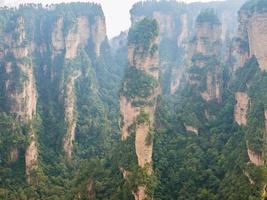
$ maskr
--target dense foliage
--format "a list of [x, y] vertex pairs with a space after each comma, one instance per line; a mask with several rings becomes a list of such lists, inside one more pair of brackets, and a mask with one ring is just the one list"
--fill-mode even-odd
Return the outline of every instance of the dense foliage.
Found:
[[153, 40], [155, 40], [158, 35], [159, 31], [158, 25], [156, 20], [146, 18], [144, 19], [135, 25], [129, 30], [128, 37], [128, 42], [130, 45], [132, 44], [143, 48], [144, 50], [145, 51], [149, 49], [151, 45]]
[[129, 67], [125, 77], [125, 85], [122, 92], [127, 98], [130, 98], [139, 97], [144, 99], [152, 95], [154, 91], [158, 84], [157, 80], [156, 80], [151, 76], [146, 74], [141, 70], [139, 70], [134, 67]]

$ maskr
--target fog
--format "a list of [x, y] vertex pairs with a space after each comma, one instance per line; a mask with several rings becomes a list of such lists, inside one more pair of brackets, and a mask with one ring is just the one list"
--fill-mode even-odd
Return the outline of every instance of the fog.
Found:
[[[101, 4], [105, 14], [107, 27], [107, 33], [109, 38], [113, 37], [117, 35], [122, 31], [128, 29], [130, 25], [130, 16], [129, 11], [134, 3], [141, 1], [139, 0], [88, 0], [90, 1], [82, 0], [0, 0], [1, 3], [6, 5], [9, 6], [16, 6], [22, 3], [41, 3], [45, 5], [48, 4], [66, 2], [94, 2], [99, 3]], [[211, 0], [209, 0], [184, 0], [182, 1], [188, 3], [198, 1], [207, 2]]]

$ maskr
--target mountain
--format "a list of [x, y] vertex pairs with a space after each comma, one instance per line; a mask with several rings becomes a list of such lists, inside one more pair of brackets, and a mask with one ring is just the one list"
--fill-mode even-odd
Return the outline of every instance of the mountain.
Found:
[[267, 4], [266, 0], [230, 1], [188, 4], [164, 0], [139, 2], [135, 4], [130, 11], [132, 24], [130, 29], [109, 41], [106, 35], [105, 17], [100, 5], [92, 3], [78, 3], [60, 4], [43, 7], [35, 4], [22, 5], [18, 8], [0, 8], [0, 59], [1, 63], [0, 84], [0, 199], [62, 199], [145, 200], [149, 199], [162, 200], [182, 199], [191, 200], [240, 200], [267, 199], [267, 170], [266, 165], [267, 143], [267, 73]]

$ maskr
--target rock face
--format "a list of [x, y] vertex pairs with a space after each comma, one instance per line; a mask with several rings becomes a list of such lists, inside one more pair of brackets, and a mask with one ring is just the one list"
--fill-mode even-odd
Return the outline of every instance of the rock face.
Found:
[[265, 47], [267, 43], [267, 27], [266, 29], [267, 21], [267, 12], [260, 12], [242, 9], [241, 8], [239, 15], [239, 27], [238, 40], [235, 46], [239, 47], [234, 52], [236, 63], [235, 68], [243, 67], [246, 60], [251, 57], [254, 56], [258, 59], [259, 66], [262, 71], [267, 71], [267, 56]]
[[65, 57], [67, 59], [74, 59], [77, 55], [79, 47], [85, 47], [88, 43], [90, 39], [94, 45], [94, 48], [96, 56], [99, 57], [102, 43], [106, 40], [106, 30], [105, 19], [101, 16], [95, 16], [93, 24], [90, 24], [87, 17], [83, 16], [79, 16], [74, 24], [69, 28], [68, 33], [65, 38], [63, 30], [64, 22], [64, 17], [59, 17], [56, 21], [52, 34], [52, 38], [53, 56], [54, 57], [59, 54], [66, 50]]
[[[194, 39], [189, 50], [193, 49], [191, 56], [191, 67], [198, 70], [204, 72], [201, 76], [206, 75], [205, 83], [201, 83], [199, 80], [199, 74], [194, 72], [189, 74], [189, 84], [196, 85], [201, 88], [201, 97], [207, 102], [214, 100], [220, 103], [222, 94], [221, 90], [222, 86], [222, 72], [220, 63], [221, 51], [222, 48], [221, 43], [221, 24], [219, 20], [215, 14], [211, 13], [201, 13], [198, 17], [196, 21], [196, 34]], [[204, 91], [202, 90], [204, 86]]]
[[[12, 34], [7, 34], [4, 38], [5, 47], [1, 48], [6, 50], [0, 55], [4, 61], [5, 74], [6, 76], [4, 91], [7, 104], [6, 107], [6, 112], [7, 112], [15, 116], [16, 119], [23, 125], [27, 126], [32, 123], [36, 115], [37, 95], [32, 61], [31, 56], [32, 48], [30, 44], [27, 40], [27, 35], [25, 26], [25, 19], [22, 17], [17, 17], [15, 21], [15, 28]], [[30, 140], [30, 145], [26, 148], [25, 159], [25, 166], [27, 178], [29, 183], [31, 178], [31, 172], [37, 168], [37, 162], [38, 152], [36, 144], [36, 139], [35, 134], [33, 129], [31, 128], [27, 136]], [[14, 148], [11, 152], [10, 156], [12, 161], [17, 160], [19, 154], [18, 149]], [[15, 57], [11, 61], [7, 58], [11, 56]], [[19, 74], [16, 79], [13, 77], [17, 74]]]
[[[135, 152], [137, 156], [138, 165], [150, 176], [152, 172], [153, 129], [154, 121], [154, 116], [156, 104], [156, 100], [160, 90], [158, 85], [154, 85], [152, 89], [146, 84], [144, 85], [140, 82], [135, 82], [139, 80], [130, 81], [131, 77], [127, 77], [123, 85], [123, 94], [120, 98], [120, 108], [122, 120], [121, 127], [122, 140], [127, 140], [130, 134], [130, 127], [134, 127], [135, 141]], [[153, 36], [148, 42], [148, 46], [138, 41], [134, 38], [131, 38], [132, 35], [138, 34], [142, 34], [142, 27], [150, 26], [150, 22], [157, 29], [157, 24], [155, 20], [145, 19], [135, 25], [129, 33], [128, 58], [130, 68], [140, 75], [145, 77], [153, 82], [157, 82], [159, 75], [159, 53], [156, 47], [157, 47], [159, 41], [154, 29], [153, 30], [149, 30]], [[131, 88], [131, 84], [142, 84], [140, 89], [151, 90], [146, 92], [146, 97], [141, 96], [137, 94], [135, 95], [128, 94], [128, 92]], [[139, 186], [137, 191], [133, 193], [136, 200], [143, 200], [149, 198], [145, 191], [146, 186]], [[137, 104], [135, 102], [143, 102]], [[136, 32], [132, 34], [135, 30]]]
[[120, 110], [122, 118], [121, 134], [121, 138], [122, 140], [126, 140], [127, 139], [129, 135], [129, 131], [128, 130], [130, 126], [134, 123], [135, 119], [136, 118], [138, 114], [140, 109], [133, 106], [131, 102], [132, 101], [127, 100], [127, 98], [123, 96], [121, 96], [120, 101]]
[[82, 73], [78, 71], [78, 72], [73, 73], [67, 82], [65, 90], [64, 109], [65, 120], [67, 127], [67, 131], [63, 140], [63, 148], [66, 155], [69, 159], [71, 158], [73, 146], [73, 142], [75, 138], [75, 131], [77, 120], [76, 122], [75, 109], [76, 96], [75, 93], [75, 81], [81, 74]]
[[[1, 39], [0, 50], [1, 67], [0, 82], [0, 111], [14, 120], [19, 127], [17, 133], [23, 135], [20, 137], [14, 137], [24, 141], [19, 147], [11, 147], [8, 156], [10, 163], [20, 161], [19, 157], [24, 151], [25, 173], [29, 184], [33, 184], [36, 177], [32, 177], [32, 172], [39, 170], [38, 161], [38, 152], [43, 150], [38, 149], [40, 140], [38, 133], [41, 134], [53, 132], [53, 138], [61, 137], [63, 151], [69, 159], [71, 157], [76, 125], [76, 101], [75, 86], [78, 78], [82, 75], [88, 75], [91, 65], [90, 58], [98, 64], [97, 57], [101, 56], [101, 46], [106, 40], [106, 33], [105, 20], [100, 5], [85, 3], [79, 3], [68, 5], [55, 5], [45, 8], [33, 4], [22, 6], [17, 9], [6, 8], [1, 9], [1, 22], [6, 22], [1, 25], [0, 35]], [[58, 134], [66, 130], [61, 127], [55, 127], [54, 123], [65, 123], [67, 129], [64, 136]], [[62, 119], [50, 120], [51, 115], [56, 118], [55, 111], [58, 115], [62, 115]], [[54, 125], [53, 131], [44, 130], [51, 125]], [[85, 54], [82, 61], [81, 51]], [[40, 127], [44, 127], [43, 131], [39, 131]], [[65, 14], [64, 9], [70, 11]], [[27, 8], [27, 12], [21, 11]], [[22, 145], [27, 142], [27, 146]], [[28, 140], [24, 138], [25, 134]]]
[[185, 126], [187, 132], [191, 132], [197, 135], [198, 135], [198, 129], [192, 126], [186, 125]]
[[164, 37], [168, 38], [172, 38], [174, 37], [176, 33], [175, 28], [175, 22], [173, 16], [172, 16], [169, 14], [164, 14], [158, 11], [154, 11], [156, 12], [153, 12], [153, 18], [158, 21], [159, 27], [159, 31], [160, 35], [164, 35]]
[[[75, 22], [68, 26], [67, 29], [64, 26], [64, 17], [57, 18], [52, 32], [52, 59], [56, 59], [56, 56], [64, 56], [63, 70], [71, 71], [71, 73], [67, 73], [68, 75], [64, 77], [63, 95], [65, 123], [67, 126], [67, 130], [65, 135], [63, 139], [63, 148], [66, 155], [70, 160], [71, 157], [73, 144], [72, 144], [75, 138], [76, 121], [75, 110], [76, 99], [75, 90], [75, 83], [78, 78], [81, 74], [81, 69], [78, 68], [81, 66], [69, 66], [76, 60], [79, 55], [81, 50], [87, 48], [89, 44], [93, 44], [96, 57], [99, 57], [101, 53], [101, 47], [102, 43], [106, 40], [106, 31], [105, 20], [103, 16], [96, 15], [90, 21], [88, 16], [78, 16], [75, 20]], [[56, 72], [52, 72], [52, 79], [56, 76]], [[70, 69], [67, 68], [74, 68]]]
[[255, 13], [250, 19], [248, 26], [248, 36], [249, 40], [250, 56], [251, 56], [255, 55], [259, 63], [259, 67], [260, 67], [262, 71], [267, 71], [267, 47], [266, 49], [267, 43], [267, 13]]
[[[6, 73], [9, 78], [5, 81], [5, 88], [7, 99], [9, 102], [9, 107], [8, 111], [15, 114], [19, 121], [26, 123], [32, 120], [36, 112], [36, 108], [37, 96], [34, 77], [33, 72], [33, 68], [30, 56], [31, 47], [28, 45], [23, 45], [26, 40], [26, 34], [24, 26], [24, 19], [20, 16], [17, 20], [17, 24], [15, 30], [14, 30], [17, 35], [17, 38], [13, 38], [12, 35], [8, 35], [5, 40], [6, 44], [10, 47], [5, 52], [6, 55], [10, 54], [14, 56], [14, 62], [9, 61], [5, 62], [5, 69]], [[15, 85], [15, 89], [13, 89], [15, 84], [12, 75], [18, 71], [26, 77], [18, 79], [17, 88]]]
[[52, 46], [53, 54], [52, 52], [53, 57], [54, 57], [62, 51], [64, 50], [65, 46], [64, 36], [63, 29], [64, 21], [63, 17], [61, 17], [57, 19], [55, 24], [54, 29], [52, 33], [52, 39], [51, 44], [52, 42]]
[[97, 57], [99, 57], [101, 52], [100, 53], [102, 43], [105, 41], [106, 37], [106, 29], [105, 20], [104, 18], [100, 16], [96, 16], [95, 18], [95, 22], [92, 27], [91, 29], [92, 41], [94, 41], [95, 52]]
[[252, 163], [257, 166], [261, 166], [264, 165], [264, 162], [261, 155], [259, 155], [253, 151], [248, 148], [248, 150], [247, 150], [250, 161]]
[[249, 106], [249, 104], [250, 100], [248, 95], [246, 94], [248, 93], [241, 92], [237, 92], [235, 95], [236, 103], [234, 112], [234, 116], [236, 123], [238, 123], [240, 125], [246, 125], [247, 123], [247, 114]]
[[34, 130], [30, 130], [30, 131], [29, 135], [30, 143], [26, 150], [25, 155], [25, 162], [26, 168], [27, 182], [29, 183], [33, 182], [32, 181], [31, 173], [35, 171], [33, 170], [36, 170], [38, 166], [37, 167], [38, 161], [38, 151], [37, 146], [36, 137], [33, 131]]
[[177, 39], [177, 45], [181, 47], [182, 46], [186, 47], [185, 45], [187, 44], [190, 33], [189, 34], [188, 22], [189, 24], [188, 19], [188, 15], [186, 14], [184, 14], [180, 16], [181, 30], [181, 32]]
[[196, 52], [205, 55], [220, 55], [221, 47], [221, 32], [222, 34], [221, 24], [219, 23], [213, 23], [208, 21], [206, 22], [197, 22], [196, 25], [196, 37], [195, 48], [194, 48]]

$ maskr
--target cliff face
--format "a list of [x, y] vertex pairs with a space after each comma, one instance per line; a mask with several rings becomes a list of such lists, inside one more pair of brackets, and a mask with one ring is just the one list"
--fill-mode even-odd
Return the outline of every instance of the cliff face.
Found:
[[[236, 72], [233, 77], [236, 89], [235, 94], [235, 98], [236, 102], [234, 110], [234, 118], [236, 123], [241, 126], [242, 124], [246, 137], [246, 145], [249, 162], [256, 170], [260, 166], [264, 166], [266, 162], [266, 105], [264, 102], [266, 101], [265, 92], [260, 88], [264, 88], [266, 76], [265, 72], [266, 70], [266, 52], [265, 45], [267, 37], [266, 27], [267, 19], [265, 1], [260, 1], [256, 2], [252, 1], [247, 1], [242, 7], [239, 12], [239, 25], [238, 34], [233, 43], [234, 48], [232, 54], [234, 58], [233, 67], [233, 71]], [[258, 185], [261, 188], [265, 188], [266, 181], [256, 181], [255, 177], [252, 173], [248, 173], [254, 184]], [[240, 87], [240, 80], [243, 81]], [[261, 110], [262, 111], [257, 113], [257, 110]]]
[[77, 55], [79, 46], [85, 48], [87, 44], [88, 46], [89, 38], [94, 45], [94, 50], [97, 57], [99, 57], [102, 43], [106, 40], [106, 30], [105, 19], [101, 16], [95, 16], [92, 25], [86, 16], [78, 16], [75, 22], [72, 26], [68, 28], [68, 32], [66, 36], [64, 36], [64, 25], [64, 21], [63, 17], [59, 17], [56, 21], [54, 28], [53, 27], [52, 37], [53, 57], [55, 57], [58, 53], [62, 53], [63, 50], [66, 50], [65, 57], [67, 59], [74, 59]]
[[255, 55], [259, 63], [259, 66], [262, 71], [267, 71], [267, 49], [265, 49], [267, 42], [267, 13], [256, 13], [250, 18], [248, 26], [248, 36], [249, 40], [250, 56], [251, 56]]
[[[52, 6], [47, 9], [34, 5], [28, 5], [22, 6], [18, 9], [4, 9], [0, 11], [2, 25], [0, 33], [1, 40], [0, 49], [1, 49], [0, 56], [3, 67], [1, 70], [1, 92], [0, 111], [14, 117], [15, 122], [20, 124], [22, 134], [27, 135], [26, 143], [27, 147], [14, 148], [10, 148], [9, 156], [12, 163], [18, 162], [22, 152], [26, 153], [23, 155], [25, 167], [25, 173], [29, 184], [35, 184], [31, 176], [34, 171], [38, 170], [39, 154], [43, 150], [37, 149], [44, 140], [44, 134], [49, 135], [53, 135], [54, 140], [62, 141], [62, 147], [57, 146], [56, 148], [64, 152], [67, 158], [71, 158], [75, 137], [77, 121], [77, 105], [76, 88], [78, 79], [82, 76], [86, 80], [86, 84], [93, 83], [85, 93], [90, 92], [95, 87], [96, 81], [91, 68], [91, 60], [97, 65], [99, 57], [102, 56], [101, 47], [106, 40], [106, 29], [104, 16], [100, 6], [95, 4], [73, 4], [71, 5], [56, 5]], [[58, 128], [56, 124], [64, 124], [65, 127]], [[51, 115], [64, 117], [51, 117]], [[65, 8], [68, 12], [62, 12]], [[16, 140], [20, 136], [14, 136]], [[41, 144], [42, 147], [49, 144]], [[52, 129], [47, 127], [55, 127]]]
[[236, 102], [234, 114], [235, 121], [240, 125], [246, 125], [247, 123], [247, 115], [249, 107], [249, 101], [250, 101], [248, 96], [247, 93], [241, 92], [237, 92], [235, 95]]
[[221, 45], [220, 47], [221, 41], [221, 25], [219, 24], [214, 24], [211, 22], [203, 22], [199, 21], [201, 22], [197, 22], [196, 27], [196, 36], [195, 41], [196, 39], [195, 46], [194, 50], [195, 48], [196, 53], [200, 53], [204, 55], [220, 55]]
[[76, 119], [75, 112], [76, 108], [75, 103], [76, 103], [75, 86], [75, 82], [77, 78], [81, 75], [80, 71], [77, 72], [72, 74], [67, 81], [67, 83], [65, 89], [64, 109], [65, 121], [67, 126], [67, 130], [65, 136], [63, 140], [63, 145], [64, 151], [68, 158], [70, 159], [72, 154], [73, 144], [73, 142], [75, 138], [75, 132], [77, 120]]
[[[54, 66], [51, 76], [52, 80], [57, 76], [58, 81], [64, 82], [59, 88], [63, 96], [59, 98], [64, 104], [64, 118], [67, 129], [63, 141], [63, 149], [67, 157], [70, 159], [72, 154], [73, 144], [75, 137], [77, 119], [76, 97], [75, 90], [76, 80], [82, 75], [82, 66], [85, 63], [78, 63], [78, 60], [85, 59], [84, 56], [89, 57], [93, 57], [93, 55], [88, 55], [88, 51], [93, 51], [88, 48], [91, 44], [96, 57], [97, 59], [101, 54], [101, 47], [106, 38], [106, 27], [104, 18], [100, 13], [99, 15], [87, 16], [91, 13], [77, 16], [74, 20], [74, 22], [69, 22], [68, 19], [64, 19], [64, 16], [57, 17], [54, 27], [53, 26], [51, 35], [52, 41], [52, 60], [56, 63], [59, 58], [65, 61], [61, 63], [61, 66]], [[56, 74], [57, 68], [60, 67], [62, 71]], [[69, 23], [70, 25], [66, 27], [65, 23]], [[84, 74], [84, 76], [88, 76], [88, 74]]]
[[[36, 107], [37, 97], [33, 72], [33, 68], [31, 60], [31, 48], [30, 44], [26, 44], [25, 20], [21, 17], [16, 18], [16, 26], [14, 31], [11, 35], [6, 35], [5, 40], [5, 45], [9, 46], [4, 51], [2, 55], [4, 59], [10, 55], [14, 57], [14, 62], [6, 60], [4, 64], [7, 77], [5, 84], [5, 90], [7, 101], [9, 102], [8, 109], [9, 113], [14, 113], [21, 122], [26, 123], [32, 120], [36, 112]], [[12, 79], [15, 73], [19, 73], [24, 75], [24, 77], [18, 77], [19, 79], [16, 86], [16, 80]]]
[[[93, 36], [90, 33], [91, 26], [89, 25], [88, 18], [84, 16], [79, 16], [74, 24], [70, 26], [65, 37], [64, 36], [63, 29], [64, 19], [61, 17], [57, 19], [54, 29], [52, 33], [52, 42], [53, 50], [52, 59], [58, 55], [62, 54], [65, 49], [64, 59], [65, 59], [67, 63], [77, 58], [79, 49], [85, 48], [88, 44], [89, 38]], [[65, 78], [66, 80], [64, 83], [63, 90], [64, 96], [63, 100], [64, 104], [64, 117], [67, 128], [67, 130], [63, 139], [63, 148], [65, 153], [69, 159], [71, 158], [73, 143], [75, 136], [76, 123], [77, 123], [75, 114], [76, 106], [75, 83], [76, 79], [81, 75], [81, 70], [78, 65], [75, 69], [71, 70], [71, 73], [68, 73]], [[92, 31], [98, 28], [98, 21], [94, 22], [97, 24], [92, 27]], [[96, 46], [99, 46], [103, 41], [95, 41]], [[101, 50], [98, 49], [95, 53], [99, 56]]]
[[[150, 17], [156, 20], [159, 24], [160, 40], [159, 50], [160, 54], [160, 72], [162, 76], [163, 93], [169, 93], [174, 94], [179, 87], [185, 84], [186, 77], [186, 66], [188, 66], [192, 53], [191, 49], [193, 48], [204, 54], [215, 53], [216, 50], [216, 55], [221, 54], [222, 58], [228, 56], [228, 49], [226, 42], [229, 38], [234, 35], [237, 29], [237, 12], [243, 2], [241, 1], [232, 2], [228, 1], [226, 2], [213, 2], [208, 4], [202, 3], [197, 3], [187, 4], [172, 2], [148, 2], [135, 4], [131, 10], [131, 19], [133, 24], [139, 21], [145, 17]], [[209, 31], [214, 28], [212, 27], [208, 23], [202, 24], [198, 27], [195, 27], [195, 20], [199, 13], [208, 8], [215, 8], [222, 26], [213, 27], [216, 29]], [[196, 44], [196, 48], [191, 46], [189, 42], [190, 38], [194, 36], [198, 36], [198, 40]], [[206, 44], [207, 40], [211, 44]], [[193, 30], [196, 28], [197, 33]], [[222, 46], [222, 41], [224, 42]]]
[[266, 42], [266, 37], [267, 33], [266, 28], [266, 19], [267, 17], [266, 12], [260, 12], [244, 9], [240, 9], [239, 16], [239, 22], [238, 41], [236, 46], [238, 46], [237, 51], [239, 52], [236, 56], [236, 68], [244, 66], [245, 60], [255, 55], [259, 63], [259, 66], [262, 71], [267, 71], [267, 60], [266, 49], [264, 49]]
[[[2, 49], [1, 58], [3, 61], [5, 72], [4, 76], [6, 77], [4, 85], [4, 89], [5, 99], [6, 105], [0, 105], [5, 107], [4, 110], [10, 114], [15, 116], [18, 121], [25, 126], [30, 126], [36, 115], [37, 95], [35, 80], [33, 69], [33, 64], [31, 58], [31, 54], [33, 50], [31, 43], [27, 41], [27, 35], [25, 21], [24, 17], [17, 17], [15, 20], [15, 25], [14, 30], [10, 33], [3, 36], [4, 40], [2, 44]], [[30, 142], [26, 149], [25, 158], [25, 164], [26, 174], [28, 177], [28, 182], [30, 182], [30, 177], [31, 173], [37, 166], [37, 160], [38, 152], [36, 144], [36, 139], [34, 130], [29, 130], [27, 137], [29, 138]], [[17, 160], [19, 155], [18, 149], [12, 149], [11, 155], [13, 162]]]
[[92, 41], [94, 41], [94, 45], [96, 56], [99, 57], [101, 52], [101, 46], [104, 41], [105, 41], [106, 37], [106, 28], [105, 19], [101, 16], [96, 16], [95, 18], [95, 22], [92, 27], [91, 32], [92, 37]]
[[189, 73], [189, 83], [193, 85], [197, 84], [201, 91], [201, 97], [207, 102], [214, 100], [221, 101], [222, 91], [221, 93], [222, 85], [222, 71], [220, 61], [222, 47], [221, 44], [221, 24], [215, 15], [208, 13], [202, 13], [198, 16], [196, 24], [196, 35], [193, 40], [190, 49], [193, 49], [191, 57], [191, 68], [196, 69], [202, 70], [201, 76], [206, 76], [203, 83], [196, 77], [198, 73]]
[[[128, 38], [128, 49], [129, 73], [123, 84], [122, 93], [123, 94], [120, 99], [120, 108], [122, 120], [121, 127], [122, 140], [127, 140], [130, 135], [134, 134], [135, 139], [134, 146], [137, 159], [137, 163], [139, 167], [144, 170], [146, 174], [151, 175], [152, 171], [152, 164], [153, 132], [154, 116], [157, 96], [159, 95], [160, 90], [157, 83], [159, 76], [159, 58], [157, 46], [158, 45], [157, 28], [158, 30], [156, 21], [145, 19], [138, 23], [130, 30]], [[144, 185], [138, 185], [138, 189], [134, 194], [136, 200], [140, 200], [150, 198], [145, 192], [146, 186]], [[146, 26], [150, 28], [147, 33], [143, 33], [143, 31]], [[143, 91], [135, 91], [135, 87], [136, 87]], [[150, 38], [141, 35], [143, 34], [148, 34]], [[134, 127], [133, 133], [130, 131], [131, 127]], [[143, 42], [143, 37], [147, 39]]]

